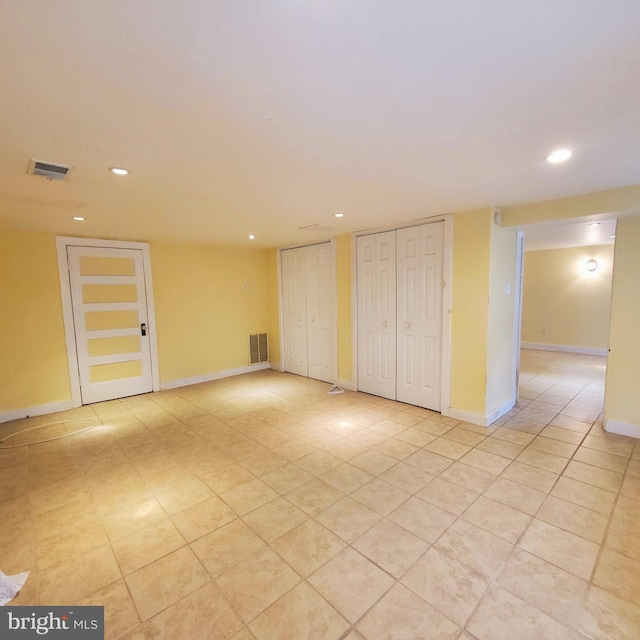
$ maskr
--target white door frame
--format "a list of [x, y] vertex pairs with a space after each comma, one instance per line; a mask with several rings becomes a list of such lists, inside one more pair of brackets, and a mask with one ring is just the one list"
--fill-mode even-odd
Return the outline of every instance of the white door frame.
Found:
[[453, 214], [446, 215], [420, 219], [401, 225], [365, 230], [352, 234], [351, 241], [352, 311], [352, 385], [354, 390], [358, 390], [358, 351], [357, 336], [358, 332], [357, 303], [357, 237], [377, 233], [444, 221], [443, 273], [442, 306], [442, 350], [441, 373], [441, 413], [446, 416], [450, 406], [451, 337], [452, 284], [453, 278]]
[[129, 242], [72, 237], [56, 236], [58, 264], [62, 301], [64, 326], [71, 391], [71, 403], [74, 408], [82, 405], [77, 348], [75, 335], [72, 303], [67, 254], [67, 246], [112, 248], [119, 249], [137, 249], [142, 251], [144, 271], [145, 290], [147, 302], [152, 381], [152, 391], [160, 391], [155, 310], [152, 282], [149, 244], [141, 242]]
[[282, 277], [282, 252], [288, 250], [328, 243], [330, 244], [330, 260], [332, 311], [332, 323], [333, 327], [332, 336], [332, 378], [337, 384], [338, 380], [338, 327], [336, 265], [336, 242], [334, 237], [333, 239], [294, 245], [277, 249], [277, 275], [278, 297], [278, 312], [280, 340], [280, 363], [277, 371], [285, 372], [285, 361], [284, 352], [285, 348], [284, 333], [284, 315]]

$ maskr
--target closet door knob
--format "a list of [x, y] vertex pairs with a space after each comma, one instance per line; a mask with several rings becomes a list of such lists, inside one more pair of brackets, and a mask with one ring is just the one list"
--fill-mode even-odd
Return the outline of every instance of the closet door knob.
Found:
[[409, 329], [410, 327], [410, 323], [408, 322], [406, 322], [404, 326], [406, 328], [404, 329]]
[[387, 328], [388, 325], [387, 321], [384, 321], [383, 324], [383, 328]]

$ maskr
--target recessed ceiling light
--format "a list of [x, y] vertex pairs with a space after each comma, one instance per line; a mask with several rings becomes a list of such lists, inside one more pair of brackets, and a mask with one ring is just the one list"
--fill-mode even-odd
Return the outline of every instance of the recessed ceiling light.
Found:
[[344, 214], [342, 213], [336, 213], [334, 214], [336, 218], [340, 218], [344, 217]]
[[591, 224], [590, 222], [588, 226], [593, 227], [598, 226], [601, 224], [598, 222], [592, 222]]
[[250, 240], [254, 240], [255, 239], [255, 235], [251, 234], [248, 236]]
[[85, 219], [84, 217], [80, 216], [73, 216], [73, 220], [78, 221], [84, 221]]
[[563, 162], [567, 160], [571, 157], [572, 153], [569, 149], [557, 149], [547, 156], [546, 159], [549, 163], [553, 163], [554, 164]]
[[109, 170], [114, 174], [123, 176], [128, 174], [129, 173], [127, 169], [116, 167], [110, 167]]

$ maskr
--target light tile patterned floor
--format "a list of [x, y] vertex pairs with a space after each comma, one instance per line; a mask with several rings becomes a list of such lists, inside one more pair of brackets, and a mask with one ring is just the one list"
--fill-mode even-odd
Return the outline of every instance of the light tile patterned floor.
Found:
[[106, 607], [107, 637], [113, 639], [355, 640], [554, 639], [638, 640], [640, 629], [640, 442], [604, 433], [598, 419], [602, 410], [604, 358], [523, 351], [520, 404], [487, 430], [425, 410], [357, 393], [327, 396], [327, 385], [290, 375], [265, 372], [87, 407], [62, 414], [2, 425], [0, 433], [63, 418], [97, 416], [102, 424], [86, 433], [44, 444], [0, 452], [0, 568], [7, 573], [33, 572], [15, 604], [102, 604]]

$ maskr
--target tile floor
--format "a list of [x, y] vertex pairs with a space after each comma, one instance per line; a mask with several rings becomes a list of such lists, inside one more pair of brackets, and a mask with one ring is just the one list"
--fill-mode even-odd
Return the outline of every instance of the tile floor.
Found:
[[116, 639], [353, 640], [636, 639], [640, 632], [640, 442], [604, 433], [598, 419], [602, 409], [604, 358], [523, 351], [520, 404], [487, 430], [421, 409], [357, 393], [326, 396], [327, 385], [290, 375], [266, 372], [85, 407], [62, 414], [2, 425], [0, 434], [55, 419], [97, 416], [102, 425], [71, 438], [0, 452], [0, 568], [7, 573], [33, 572], [15, 604], [104, 604], [108, 638]]

